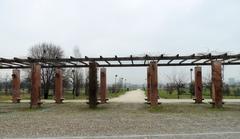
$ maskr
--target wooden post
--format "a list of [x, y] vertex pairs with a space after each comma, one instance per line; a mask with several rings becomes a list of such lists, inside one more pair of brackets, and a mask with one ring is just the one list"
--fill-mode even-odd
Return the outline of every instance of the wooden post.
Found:
[[148, 67], [147, 70], [147, 102], [150, 102], [151, 94], [151, 80], [150, 67]]
[[157, 70], [158, 66], [157, 68], [157, 63], [155, 62], [150, 62], [150, 68], [149, 66], [151, 81], [151, 93], [150, 98], [151, 106], [155, 106], [158, 105], [158, 81]]
[[219, 61], [213, 61], [212, 64], [212, 101], [213, 107], [221, 108], [223, 104], [222, 98], [223, 100], [222, 91], [222, 85], [223, 87], [222, 78], [222, 63]]
[[35, 107], [33, 106], [38, 106], [38, 107], [42, 104], [41, 99], [41, 66], [38, 64], [34, 63], [33, 65], [32, 63], [32, 86], [31, 97], [30, 108]]
[[97, 82], [97, 66], [96, 62], [90, 62], [89, 65], [89, 107], [92, 108], [96, 108], [97, 104], [97, 91], [98, 87]]
[[195, 85], [194, 83], [195, 87], [195, 100], [194, 98], [196, 104], [197, 103], [202, 103], [202, 100], [204, 100], [202, 96], [203, 85], [202, 84], [202, 68], [200, 67], [195, 67]]
[[106, 98], [107, 91], [106, 78], [106, 68], [101, 68], [100, 73], [100, 100], [102, 104], [106, 103], [107, 99]]
[[21, 98], [20, 97], [20, 70], [15, 69], [14, 71], [13, 69], [12, 78], [12, 102], [15, 103], [20, 103]]
[[63, 83], [62, 70], [58, 68], [56, 69], [55, 80], [55, 102], [58, 104], [62, 103], [63, 99], [64, 101], [63, 94]]

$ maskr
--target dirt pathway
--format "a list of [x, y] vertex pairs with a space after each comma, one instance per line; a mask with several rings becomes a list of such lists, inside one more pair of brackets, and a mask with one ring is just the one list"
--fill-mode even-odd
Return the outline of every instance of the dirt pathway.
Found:
[[144, 103], [145, 101], [145, 96], [144, 91], [143, 91], [139, 89], [137, 90], [127, 92], [123, 95], [120, 96], [116, 98], [110, 99], [109, 102], [117, 102], [132, 103]]

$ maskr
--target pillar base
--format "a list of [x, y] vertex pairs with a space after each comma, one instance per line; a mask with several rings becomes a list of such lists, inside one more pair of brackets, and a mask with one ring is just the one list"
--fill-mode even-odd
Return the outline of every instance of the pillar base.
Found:
[[54, 101], [55, 99], [55, 103], [60, 104], [62, 104], [64, 99], [64, 98], [59, 99], [61, 100], [57, 100], [55, 97]]
[[102, 104], [109, 103], [107, 101], [110, 99], [106, 99], [102, 102], [100, 98], [98, 100], [99, 102], [97, 103]]
[[222, 108], [224, 106], [222, 105], [226, 103], [224, 102], [221, 103], [223, 104], [217, 104], [214, 102], [208, 102], [213, 105], [211, 106], [214, 108]]
[[30, 108], [40, 108], [43, 103], [44, 102], [38, 102], [37, 104], [32, 104], [31, 106], [31, 104], [30, 102], [31, 107], [30, 105]]
[[[151, 104], [150, 100], [149, 102], [145, 102], [145, 104], [151, 105]], [[161, 105], [163, 103], [159, 102], [158, 103], [157, 105]]]
[[199, 104], [204, 103], [201, 101], [205, 100], [203, 98], [199, 100], [199, 99], [194, 98], [193, 100], [195, 101], [195, 104]]
[[20, 103], [21, 99], [22, 98], [15, 98], [17, 99], [12, 99], [12, 103]]

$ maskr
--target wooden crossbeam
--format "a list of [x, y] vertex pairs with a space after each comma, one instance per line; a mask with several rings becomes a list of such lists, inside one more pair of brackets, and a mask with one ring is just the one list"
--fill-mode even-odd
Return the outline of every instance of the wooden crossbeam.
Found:
[[117, 55], [115, 55], [115, 59], [119, 62], [120, 65], [122, 65], [121, 61], [118, 59]]
[[175, 59], [170, 59], [172, 60], [169, 60], [167, 64], [169, 64]]
[[145, 56], [144, 64], [146, 64], [147, 59], [148, 55]]
[[195, 63], [201, 60], [202, 59], [197, 59], [193, 61], [191, 62], [194, 63]]
[[164, 56], [162, 53], [161, 56], [158, 58], [157, 63], [159, 63], [159, 62]]
[[[79, 62], [85, 65], [89, 65], [88, 64], [79, 59], [73, 58], [75, 57], [70, 56], [70, 60], [75, 60], [73, 61]], [[85, 56], [85, 59], [87, 59], [89, 58]]]
[[238, 58], [228, 61], [228, 63], [235, 62], [235, 61], [239, 61], [240, 59]]
[[187, 59], [184, 59], [178, 63], [181, 64], [186, 61], [187, 61]]
[[[108, 60], [103, 60], [109, 65], [110, 65], [112, 64], [107, 61]], [[104, 59], [101, 55], [100, 58], [100, 59]]]
[[130, 55], [130, 59], [133, 66], [134, 64], [132, 55]]

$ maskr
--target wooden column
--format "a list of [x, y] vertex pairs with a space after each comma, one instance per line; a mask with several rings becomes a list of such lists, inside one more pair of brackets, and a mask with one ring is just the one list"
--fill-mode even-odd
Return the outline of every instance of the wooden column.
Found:
[[62, 70], [58, 68], [56, 69], [55, 78], [55, 102], [58, 104], [62, 103], [63, 99], [64, 101], [63, 94], [63, 81]]
[[13, 69], [12, 78], [12, 102], [15, 103], [20, 103], [21, 98], [20, 97], [20, 70], [15, 69], [14, 71]]
[[213, 107], [221, 108], [223, 103], [222, 98], [223, 100], [222, 91], [222, 85], [223, 87], [222, 78], [222, 63], [219, 61], [213, 61], [212, 64], [212, 101]]
[[151, 80], [150, 71], [150, 67], [148, 67], [147, 70], [147, 100], [146, 98], [147, 102], [150, 102], [151, 94]]
[[151, 80], [151, 84], [150, 86], [151, 90], [150, 101], [151, 106], [155, 106], [158, 105], [158, 83], [157, 68], [157, 63], [155, 62], [150, 62], [150, 66], [149, 68]]
[[30, 108], [34, 107], [35, 106], [40, 106], [42, 104], [41, 101], [41, 66], [38, 64], [32, 64], [32, 86], [31, 97]]
[[195, 100], [194, 98], [195, 102], [196, 103], [202, 103], [203, 98], [202, 95], [203, 86], [202, 83], [202, 68], [200, 67], [195, 67], [195, 85], [194, 83], [195, 89]]
[[97, 91], [98, 87], [97, 82], [97, 66], [96, 62], [90, 62], [89, 65], [89, 107], [92, 108], [96, 108], [97, 104]]
[[106, 100], [107, 90], [107, 86], [106, 81], [107, 83], [106, 78], [106, 68], [101, 68], [100, 73], [100, 100], [102, 104], [106, 103], [107, 99]]

